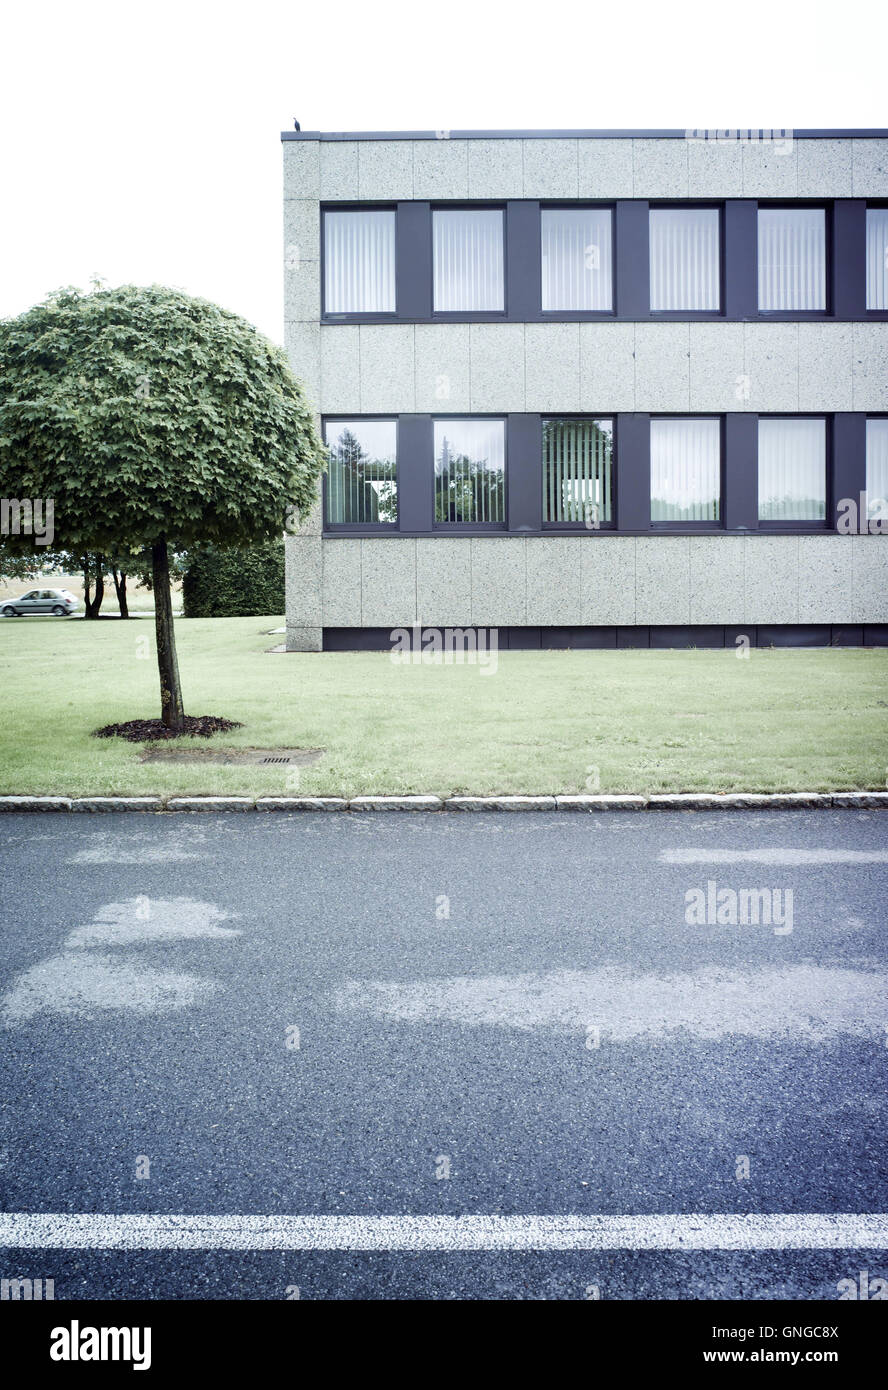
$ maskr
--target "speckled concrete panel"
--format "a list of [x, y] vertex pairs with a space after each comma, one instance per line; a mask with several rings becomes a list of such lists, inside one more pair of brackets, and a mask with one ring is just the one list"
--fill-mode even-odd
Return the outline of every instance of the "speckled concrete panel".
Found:
[[472, 589], [471, 623], [485, 626], [522, 626], [527, 624], [525, 538], [489, 538], [473, 537], [471, 541]]
[[744, 622], [759, 624], [791, 624], [799, 622], [798, 584], [798, 536], [757, 536], [745, 539], [745, 585]]
[[671, 537], [654, 536], [636, 538], [636, 622], [640, 624], [687, 624], [690, 620], [689, 538], [680, 536]]
[[584, 536], [570, 537], [528, 537], [526, 543], [527, 601], [527, 624], [548, 626], [579, 625], [583, 622], [582, 609], [582, 551], [584, 547], [595, 543], [596, 538]]
[[635, 571], [636, 543], [635, 537], [606, 536], [602, 534], [583, 538], [587, 542], [581, 547], [582, 613], [581, 622], [585, 625], [634, 625], [636, 620]]
[[418, 538], [416, 542], [416, 571], [418, 620], [428, 626], [466, 626], [470, 623], [471, 603], [471, 539], [467, 537]]
[[408, 626], [416, 620], [416, 541], [411, 538], [397, 538], [373, 539], [363, 538], [361, 542], [361, 584], [362, 606], [361, 621], [363, 627], [385, 627]]

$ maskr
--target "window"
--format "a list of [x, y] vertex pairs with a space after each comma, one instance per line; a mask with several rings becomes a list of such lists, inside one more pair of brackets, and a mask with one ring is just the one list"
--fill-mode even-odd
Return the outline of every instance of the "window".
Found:
[[868, 208], [866, 214], [866, 273], [867, 277], [866, 306], [869, 310], [888, 310], [888, 208]]
[[325, 252], [324, 305], [325, 313], [395, 313], [395, 212], [390, 210], [362, 210], [358, 211], [326, 211], [324, 217]]
[[612, 285], [612, 212], [606, 208], [543, 209], [541, 214], [542, 286], [542, 311], [611, 311], [613, 306]]
[[503, 524], [505, 519], [505, 424], [503, 420], [474, 419], [439, 419], [434, 422], [435, 480], [435, 521], [439, 524]]
[[693, 208], [652, 208], [649, 215], [650, 275], [650, 306], [652, 311], [718, 311], [720, 307], [720, 215], [717, 209]]
[[503, 213], [501, 209], [467, 209], [463, 210], [437, 210], [433, 212], [434, 310], [438, 312], [502, 312], [504, 307]]
[[721, 426], [718, 418], [685, 418], [671, 417], [651, 420], [651, 522], [718, 522], [720, 514], [721, 471]]
[[866, 423], [866, 473], [867, 511], [868, 519], [881, 521], [884, 529], [888, 529], [888, 419], [869, 419]]
[[581, 523], [592, 529], [612, 524], [612, 503], [613, 419], [554, 418], [543, 420], [543, 523]]
[[758, 212], [758, 303], [760, 311], [826, 311], [826, 233], [824, 208], [760, 208]]
[[758, 514], [761, 521], [795, 521], [824, 522], [826, 514], [826, 423], [824, 418], [764, 418], [759, 420], [758, 437]]
[[395, 420], [357, 420], [325, 422], [325, 438], [329, 453], [329, 463], [326, 481], [326, 517], [328, 524], [362, 523], [394, 523], [397, 519], [397, 428]]

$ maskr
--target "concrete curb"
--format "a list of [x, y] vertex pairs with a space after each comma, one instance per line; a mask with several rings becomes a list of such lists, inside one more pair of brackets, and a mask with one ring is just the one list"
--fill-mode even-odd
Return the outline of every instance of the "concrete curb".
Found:
[[834, 809], [888, 810], [888, 791], [858, 791], [854, 792], [757, 794], [749, 793], [715, 794], [691, 793], [659, 794], [648, 797], [625, 795], [505, 796], [484, 797], [458, 796], [442, 798], [432, 795], [329, 797], [174, 796], [166, 798], [159, 795], [122, 797], [0, 796], [0, 812], [73, 811], [83, 813], [138, 812], [206, 812], [253, 811], [328, 812], [332, 811], [379, 812], [442, 811], [463, 812], [526, 812], [549, 811], [596, 813], [618, 811], [672, 811]]

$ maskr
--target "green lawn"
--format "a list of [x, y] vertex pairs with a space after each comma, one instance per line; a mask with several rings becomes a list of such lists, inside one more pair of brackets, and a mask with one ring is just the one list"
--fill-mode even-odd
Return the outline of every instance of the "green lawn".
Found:
[[283, 768], [141, 764], [139, 745], [89, 737], [97, 726], [160, 713], [152, 626], [144, 621], [98, 623], [41, 619], [0, 621], [0, 658], [3, 674], [0, 792], [75, 795], [162, 792], [289, 795], [425, 792], [448, 794], [623, 792], [885, 788], [888, 763], [888, 650], [753, 650], [744, 661], [732, 651], [500, 652], [497, 673], [485, 674], [476, 666], [399, 666], [386, 654], [270, 654], [267, 649], [283, 639], [267, 632], [283, 621], [272, 618], [177, 621], [179, 658], [188, 713], [225, 715], [245, 726], [213, 741], [215, 745], [323, 747], [327, 753], [315, 766], [299, 769], [298, 786]]

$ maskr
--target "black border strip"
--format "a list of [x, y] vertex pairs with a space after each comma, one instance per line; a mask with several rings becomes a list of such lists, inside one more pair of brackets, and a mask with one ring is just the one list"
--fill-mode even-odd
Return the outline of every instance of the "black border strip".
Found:
[[[644, 649], [736, 648], [742, 638], [752, 647], [762, 648], [837, 647], [888, 647], [888, 628], [887, 624], [802, 624], [582, 626], [517, 626], [484, 627], [468, 624], [458, 630], [468, 632], [497, 632], [499, 650]], [[323, 628], [323, 651], [390, 651], [392, 647], [391, 633], [396, 630], [411, 630], [411, 625], [385, 627], [347, 628], [327, 627]], [[419, 633], [430, 627], [446, 632], [449, 625], [418, 624]]]

